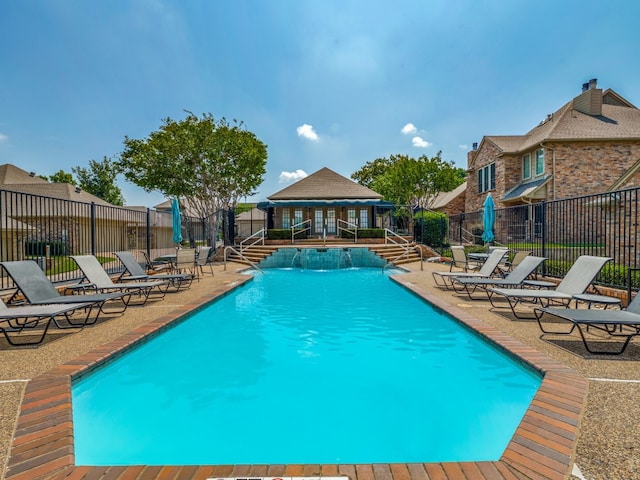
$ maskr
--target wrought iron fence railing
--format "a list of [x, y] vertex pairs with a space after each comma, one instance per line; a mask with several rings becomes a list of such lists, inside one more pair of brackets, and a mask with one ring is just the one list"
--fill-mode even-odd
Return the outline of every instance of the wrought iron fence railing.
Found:
[[[131, 208], [80, 202], [4, 190], [0, 190], [0, 261], [34, 259], [54, 282], [66, 282], [78, 279], [79, 273], [68, 255], [92, 254], [101, 258], [108, 269], [118, 269], [118, 263], [107, 259], [113, 258], [112, 251], [130, 250], [143, 262], [141, 250], [153, 257], [175, 252], [176, 245], [173, 241], [171, 213], [147, 208]], [[184, 216], [182, 222], [184, 245], [194, 246], [206, 244], [207, 234], [204, 219]], [[7, 276], [0, 270], [0, 289], [12, 288], [12, 284]]]
[[[639, 259], [640, 237], [639, 187], [619, 191], [496, 209], [494, 228], [494, 244], [503, 245], [514, 250], [529, 250], [548, 259], [544, 266], [548, 275], [561, 277], [572, 262], [580, 255], [594, 255], [612, 257], [613, 261], [604, 269], [597, 279], [600, 284], [623, 288], [639, 289], [640, 285]], [[482, 245], [483, 221], [483, 211], [449, 216], [447, 244], [470, 244], [466, 232], [472, 232], [473, 244]]]

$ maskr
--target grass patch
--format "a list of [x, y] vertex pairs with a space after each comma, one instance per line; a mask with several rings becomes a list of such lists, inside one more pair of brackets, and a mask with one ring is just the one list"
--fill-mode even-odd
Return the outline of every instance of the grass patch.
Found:
[[[69, 256], [50, 256], [48, 264], [49, 268], [45, 270], [45, 275], [51, 275], [60, 274], [76, 270], [78, 269], [77, 264]], [[104, 264], [116, 260], [113, 257], [97, 256], [96, 257], [101, 264]], [[36, 260], [37, 257], [31, 257], [26, 259]]]

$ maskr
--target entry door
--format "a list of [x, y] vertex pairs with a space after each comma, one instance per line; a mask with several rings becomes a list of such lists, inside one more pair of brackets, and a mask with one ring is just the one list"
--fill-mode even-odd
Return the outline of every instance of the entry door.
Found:
[[335, 235], [336, 233], [336, 213], [335, 208], [328, 208], [326, 217], [327, 217], [326, 223], [327, 225], [327, 234], [331, 235]]
[[314, 233], [317, 234], [323, 234], [324, 220], [324, 213], [323, 209], [319, 208], [315, 208], [317, 209], [314, 209]]

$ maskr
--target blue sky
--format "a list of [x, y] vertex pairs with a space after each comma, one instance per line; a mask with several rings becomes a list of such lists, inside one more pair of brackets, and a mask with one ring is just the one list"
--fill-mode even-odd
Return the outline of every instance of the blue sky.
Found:
[[[597, 77], [599, 88], [610, 88], [640, 107], [640, 37], [637, 26], [640, 3], [631, 1], [410, 0], [396, 1], [288, 0], [24, 0], [0, 2], [0, 161], [44, 175], [120, 154], [124, 137], [143, 138], [160, 127], [164, 118], [183, 119], [186, 111], [240, 120], [267, 145], [269, 155], [265, 180], [252, 200], [262, 200], [299, 178], [326, 166], [347, 177], [367, 162], [394, 154], [434, 156], [440, 150], [444, 159], [466, 168], [466, 152], [485, 135], [522, 135], [576, 95], [584, 82]], [[128, 205], [154, 205], [165, 200], [160, 193], [147, 193], [122, 179], [118, 181]]]

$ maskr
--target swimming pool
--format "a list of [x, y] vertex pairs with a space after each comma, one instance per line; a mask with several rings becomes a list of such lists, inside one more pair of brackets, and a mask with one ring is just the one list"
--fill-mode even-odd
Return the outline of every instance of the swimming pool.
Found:
[[73, 384], [73, 405], [76, 464], [228, 464], [424, 462], [456, 460], [489, 460], [499, 458], [541, 382], [539, 377], [481, 341], [449, 317], [395, 284], [377, 269], [326, 271], [271, 270], [244, 287], [191, 316], [187, 321]]

